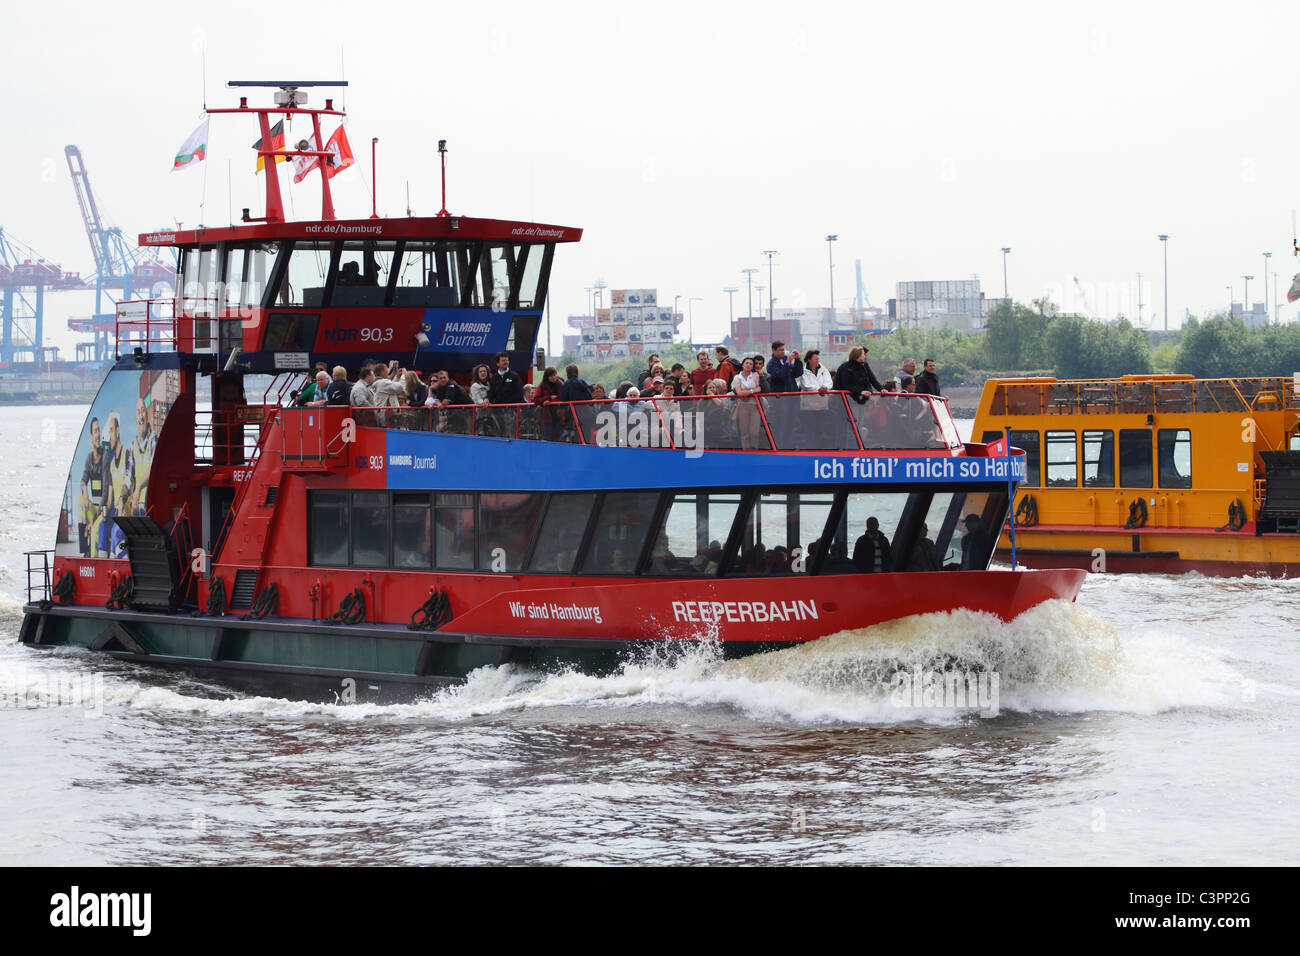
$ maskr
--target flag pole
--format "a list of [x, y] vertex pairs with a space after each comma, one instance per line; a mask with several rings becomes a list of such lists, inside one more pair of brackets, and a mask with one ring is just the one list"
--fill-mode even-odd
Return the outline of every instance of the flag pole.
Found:
[[1017, 564], [1016, 557], [1016, 541], [1015, 536], [1016, 514], [1014, 509], [1015, 501], [1015, 490], [1011, 468], [1011, 445], [1009, 435], [1009, 426], [1004, 426], [1005, 444], [1005, 455], [1008, 467], [1009, 506], [1012, 510], [1010, 516], [1011, 562], [1012, 570], [1016, 569]]
[[371, 218], [378, 218], [377, 213], [377, 190], [376, 165], [376, 145], [378, 141], [378, 137], [372, 137], [372, 214]]

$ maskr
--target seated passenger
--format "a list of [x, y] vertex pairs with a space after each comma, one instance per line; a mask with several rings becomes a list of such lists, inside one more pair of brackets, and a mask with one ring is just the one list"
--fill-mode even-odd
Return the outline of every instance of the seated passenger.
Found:
[[928, 527], [922, 523], [920, 530], [920, 534], [914, 546], [908, 562], [906, 570], [911, 571], [936, 571], [940, 569], [940, 561], [935, 544], [928, 536]]
[[866, 531], [855, 544], [852, 562], [855, 569], [860, 573], [881, 573], [889, 570], [890, 543], [879, 529], [879, 520], [873, 515], [866, 520]]

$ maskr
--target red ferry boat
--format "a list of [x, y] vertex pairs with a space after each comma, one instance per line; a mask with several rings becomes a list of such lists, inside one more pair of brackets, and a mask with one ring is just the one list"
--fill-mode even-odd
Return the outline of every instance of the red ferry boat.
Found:
[[[319, 362], [351, 370], [392, 359], [419, 373], [442, 370], [466, 387], [471, 369], [505, 354], [509, 369], [529, 378], [555, 251], [582, 236], [572, 227], [448, 215], [402, 218], [334, 219], [326, 167], [321, 165], [322, 217], [312, 221], [285, 222], [274, 166], [266, 177], [266, 215], [237, 226], [144, 234], [140, 243], [177, 250], [181, 293], [176, 299], [123, 303], [118, 318], [119, 357], [95, 399], [73, 461], [54, 549], [28, 555], [29, 598], [19, 640], [35, 649], [77, 645], [127, 661], [202, 673], [236, 688], [280, 696], [381, 701], [409, 697], [494, 665], [613, 667], [631, 651], [668, 642], [715, 641], [728, 656], [786, 647], [902, 616], [965, 607], [1010, 619], [1048, 598], [1074, 599], [1082, 571], [987, 569], [1025, 460], [1022, 452], [961, 442], [945, 401], [921, 395], [873, 395], [864, 403], [844, 393], [421, 407], [296, 406], [293, 397]], [[304, 83], [278, 85], [277, 106], [209, 110], [248, 115], [270, 145], [273, 118], [306, 118], [321, 144], [321, 120], [342, 112], [304, 107]], [[261, 148], [259, 153], [328, 161], [327, 150]]]

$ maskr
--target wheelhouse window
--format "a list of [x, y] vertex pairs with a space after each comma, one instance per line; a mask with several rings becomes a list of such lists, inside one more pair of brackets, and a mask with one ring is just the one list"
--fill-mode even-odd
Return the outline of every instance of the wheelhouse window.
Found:
[[458, 264], [458, 251], [467, 248], [468, 243], [430, 242], [405, 242], [389, 278], [393, 289], [392, 304], [397, 307], [452, 307], [459, 304], [461, 286]]
[[327, 279], [333, 256], [333, 243], [296, 240], [285, 244], [281, 251], [274, 270], [273, 287], [263, 299], [263, 306], [267, 308], [278, 306], [302, 306], [318, 308], [323, 305]]
[[1150, 429], [1121, 429], [1119, 435], [1120, 483], [1123, 488], [1153, 488], [1152, 459], [1152, 437]]
[[397, 250], [396, 242], [364, 241], [342, 243], [338, 254], [337, 265], [332, 272], [332, 289], [329, 300], [331, 307], [383, 307]]
[[1047, 431], [1045, 435], [1046, 447], [1047, 487], [1077, 486], [1077, 434], [1072, 431]]
[[1159, 484], [1161, 488], [1180, 489], [1192, 488], [1191, 432], [1186, 429], [1159, 429], [1157, 433], [1158, 467]]
[[1039, 432], [1035, 430], [1014, 430], [1010, 431], [1010, 445], [1021, 448], [1026, 452], [1026, 476], [1025, 485], [1037, 487], [1040, 483], [1041, 442]]
[[1114, 456], [1114, 432], [1110, 430], [1086, 430], [1082, 433], [1083, 447], [1083, 484], [1088, 487], [1114, 487], [1115, 479]]

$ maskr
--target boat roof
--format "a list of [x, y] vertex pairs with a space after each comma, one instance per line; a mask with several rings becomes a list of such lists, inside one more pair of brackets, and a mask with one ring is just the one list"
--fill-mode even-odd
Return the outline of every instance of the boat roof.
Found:
[[583, 236], [580, 228], [523, 221], [474, 218], [461, 216], [433, 216], [425, 217], [262, 222], [216, 227], [200, 227], [188, 230], [159, 230], [139, 234], [140, 246], [187, 247], [221, 242], [266, 241], [287, 239], [428, 240], [476, 240], [522, 242], [577, 242]]

